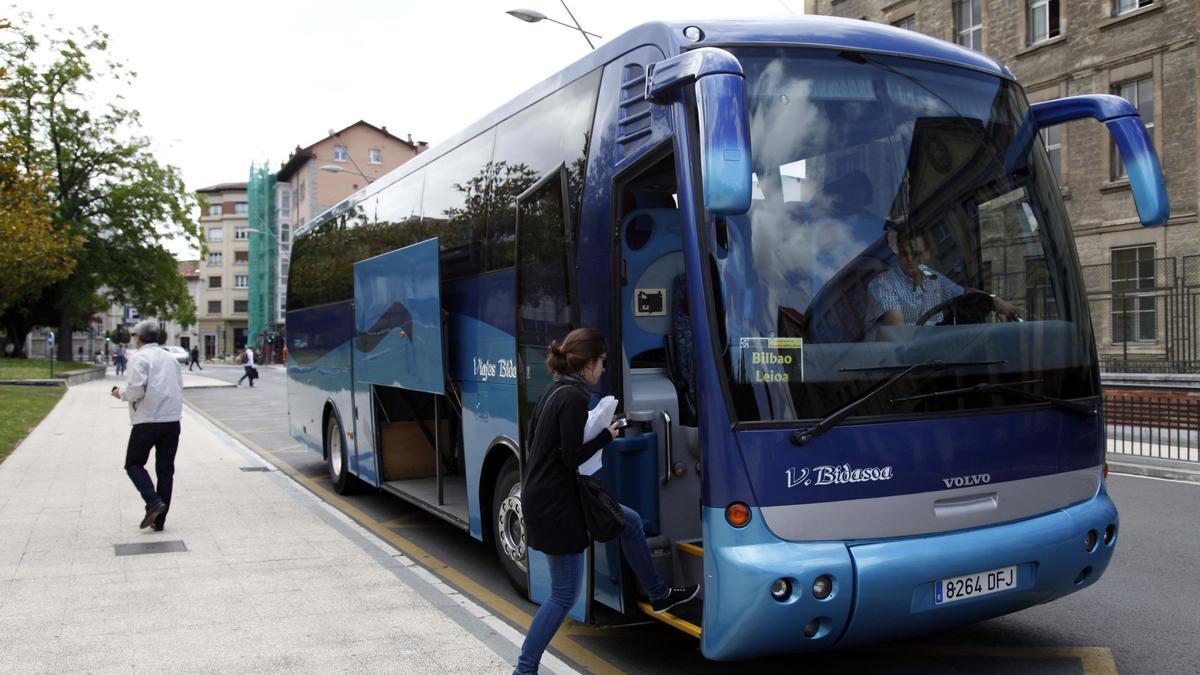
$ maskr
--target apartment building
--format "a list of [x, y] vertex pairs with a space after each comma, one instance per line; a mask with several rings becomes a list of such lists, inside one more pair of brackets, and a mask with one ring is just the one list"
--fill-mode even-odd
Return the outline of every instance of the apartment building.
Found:
[[244, 348], [247, 342], [249, 267], [247, 182], [215, 184], [197, 191], [206, 204], [201, 220], [208, 250], [206, 257], [201, 259], [198, 270], [199, 284], [198, 324], [192, 336], [199, 344], [204, 359], [225, 358]]
[[278, 255], [275, 265], [277, 300], [274, 315], [275, 322], [282, 326], [286, 309], [287, 272], [292, 239], [295, 229], [372, 181], [376, 180], [428, 148], [427, 142], [402, 139], [388, 132], [386, 126], [378, 127], [360, 120], [304, 148], [297, 146], [276, 175], [275, 194], [278, 224]]
[[1195, 105], [1200, 81], [1197, 39], [1199, 6], [1194, 0], [944, 0], [935, 1], [807, 0], [807, 12], [885, 23], [916, 31], [986, 53], [1009, 67], [1023, 86], [1031, 103], [1078, 94], [1114, 94], [1127, 98], [1138, 108], [1163, 166], [1171, 208], [1168, 225], [1150, 230], [1139, 225], [1124, 169], [1106, 130], [1094, 120], [1078, 121], [1043, 131], [1043, 139], [1058, 174], [1072, 223], [1088, 289], [1098, 349], [1107, 369], [1143, 369], [1137, 362], [1174, 362], [1178, 369], [1200, 369], [1196, 304], [1200, 296], [1200, 225], [1196, 222], [1200, 189], [1200, 109]]

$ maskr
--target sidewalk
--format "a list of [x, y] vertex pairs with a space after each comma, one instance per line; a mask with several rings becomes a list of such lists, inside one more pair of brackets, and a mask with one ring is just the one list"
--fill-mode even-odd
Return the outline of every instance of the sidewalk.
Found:
[[[258, 458], [185, 407], [176, 473], [174, 503], [163, 532], [137, 529], [144, 507], [122, 468], [129, 423], [126, 405], [107, 396], [115, 377], [70, 388], [58, 406], [0, 467], [0, 672], [145, 671], [509, 673], [518, 653], [511, 628], [484, 621], [478, 607], [455, 592], [436, 589], [426, 571], [353, 524], [276, 471], [241, 471], [241, 467], [267, 467]], [[181, 541], [186, 551], [117, 556], [114, 545], [161, 544]]]

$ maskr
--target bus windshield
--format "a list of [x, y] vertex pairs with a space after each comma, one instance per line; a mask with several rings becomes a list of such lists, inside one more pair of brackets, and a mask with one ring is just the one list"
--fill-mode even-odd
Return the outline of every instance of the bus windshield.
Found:
[[1061, 398], [1095, 396], [1098, 386], [1091, 327], [1072, 238], [1050, 160], [1040, 140], [1017, 147], [1027, 104], [1019, 87], [1007, 79], [942, 64], [868, 53], [796, 48], [736, 48], [746, 74], [754, 168], [754, 199], [747, 215], [713, 219], [708, 234], [721, 352], [738, 422], [821, 418], [859, 397], [906, 365], [932, 360], [965, 364], [902, 380], [855, 412], [855, 416], [937, 413], [1029, 404], [1026, 399], [981, 391], [944, 396], [920, 396], [985, 383], [1012, 385], [1032, 394]]

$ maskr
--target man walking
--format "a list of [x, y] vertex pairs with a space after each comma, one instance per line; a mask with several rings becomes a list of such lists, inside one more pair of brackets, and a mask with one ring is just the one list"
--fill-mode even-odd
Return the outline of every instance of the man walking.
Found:
[[249, 386], [254, 387], [254, 379], [253, 375], [255, 367], [254, 364], [254, 350], [247, 344], [243, 357], [244, 375], [238, 381], [237, 385], [240, 387], [243, 380], [249, 379]]
[[[146, 503], [145, 515], [140, 524], [142, 529], [152, 526], [157, 532], [163, 529], [172, 494], [175, 455], [178, 445], [182, 404], [182, 380], [179, 367], [174, 358], [157, 344], [158, 327], [153, 321], [142, 321], [133, 328], [133, 339], [137, 349], [129, 359], [129, 376], [125, 392], [115, 385], [112, 389], [112, 397], [129, 402], [132, 428], [127, 447], [125, 470]], [[155, 450], [157, 489], [145, 468], [152, 446]]]
[[199, 353], [198, 346], [192, 346], [190, 351], [189, 372], [193, 371], [192, 370], [192, 366], [194, 365], [201, 370], [203, 369], [199, 361]]

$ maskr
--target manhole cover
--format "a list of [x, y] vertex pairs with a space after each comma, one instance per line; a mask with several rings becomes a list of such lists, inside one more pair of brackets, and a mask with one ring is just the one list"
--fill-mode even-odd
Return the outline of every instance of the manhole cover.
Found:
[[164, 541], [148, 543], [122, 544], [114, 544], [115, 556], [121, 556], [148, 554], [178, 552], [187, 552], [186, 546], [182, 540], [173, 540], [169, 541]]
[[240, 467], [240, 470], [244, 472], [268, 472], [272, 469], [268, 467], [257, 466], [251, 467]]

